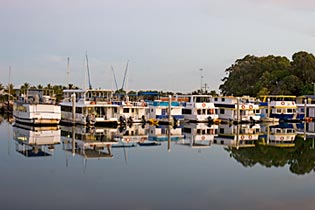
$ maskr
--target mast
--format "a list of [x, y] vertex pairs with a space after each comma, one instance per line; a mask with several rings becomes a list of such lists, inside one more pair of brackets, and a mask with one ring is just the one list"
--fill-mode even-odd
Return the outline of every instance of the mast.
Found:
[[127, 73], [129, 61], [128, 59], [126, 66], [123, 80], [122, 87], [121, 89], [123, 90], [125, 83]]
[[118, 86], [115, 74], [113, 66], [111, 66], [111, 68], [113, 75], [115, 83], [116, 89], [117, 90], [118, 90]]
[[69, 85], [69, 81], [70, 69], [70, 59], [71, 58], [67, 57], [67, 65], [66, 80], [66, 85]]
[[90, 77], [90, 73], [89, 69], [88, 60], [87, 51], [86, 53], [86, 57], [85, 55], [86, 59], [86, 64], [88, 76], [89, 88], [89, 89], [93, 89], [92, 88]]

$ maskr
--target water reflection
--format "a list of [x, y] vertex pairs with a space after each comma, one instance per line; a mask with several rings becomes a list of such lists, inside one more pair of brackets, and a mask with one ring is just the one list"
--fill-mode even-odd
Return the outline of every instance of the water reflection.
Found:
[[95, 158], [99, 159], [104, 158], [112, 158], [113, 156], [111, 150], [112, 145], [117, 143], [117, 141], [113, 140], [113, 137], [116, 133], [117, 128], [112, 128], [94, 127], [90, 128], [85, 126], [78, 125], [73, 127], [65, 126], [61, 126], [61, 134], [62, 146], [63, 150], [72, 153], [73, 156], [78, 155], [84, 157], [84, 159], [88, 159]]
[[46, 127], [37, 127], [31, 126], [15, 123], [13, 127], [13, 139], [16, 141], [15, 150], [26, 157], [37, 157], [50, 156], [53, 154], [56, 144], [60, 144], [60, 130], [58, 126]]
[[196, 124], [190, 123], [184, 123], [183, 126], [182, 130], [184, 137], [181, 141], [178, 142], [178, 144], [184, 145], [188, 146], [192, 148], [199, 148], [197, 149], [205, 148], [209, 148], [214, 140], [214, 137], [217, 136], [218, 130], [218, 125], [212, 124], [214, 125], [210, 125], [203, 123], [194, 123]]
[[114, 134], [114, 139], [119, 142], [115, 145], [112, 146], [116, 148], [119, 147], [135, 147], [140, 143], [146, 143], [144, 142], [148, 141], [148, 127], [147, 125], [135, 124], [133, 126], [119, 127], [117, 128], [117, 132], [115, 136]]
[[297, 128], [297, 124], [286, 124], [270, 125], [266, 124], [268, 125], [263, 125], [262, 128], [263, 133], [260, 137], [260, 144], [265, 146], [286, 147], [294, 147], [295, 143], [294, 142], [297, 134], [296, 132]]
[[[307, 174], [315, 170], [315, 161], [314, 138], [310, 138], [310, 135], [304, 140], [302, 131], [299, 136], [297, 130], [304, 130], [303, 124], [281, 124], [279, 125], [262, 125], [262, 132], [259, 137], [259, 140], [254, 144], [252, 148], [244, 148], [228, 147], [224, 149], [231, 155], [229, 156], [235, 159], [245, 167], [252, 167], [258, 164], [267, 168], [276, 167], [283, 167], [288, 166], [291, 173], [300, 175]], [[305, 132], [309, 132], [307, 128]]]
[[255, 145], [259, 138], [259, 136], [261, 132], [261, 125], [259, 124], [241, 124], [235, 125], [225, 124], [221, 124], [220, 126], [219, 124], [218, 134], [214, 139], [214, 144], [223, 145], [231, 147], [235, 147], [237, 149], [245, 147], [255, 147]]
[[16, 151], [24, 156], [29, 157], [49, 156], [54, 155], [55, 145], [62, 143], [61, 149], [74, 156], [83, 157], [85, 160], [90, 159], [113, 159], [115, 152], [120, 153], [118, 148], [124, 148], [125, 161], [127, 162], [127, 155], [125, 147], [140, 148], [145, 148], [149, 146], [157, 146], [161, 148], [163, 144], [167, 144], [168, 151], [171, 151], [171, 146], [187, 146], [192, 149], [209, 149], [214, 146], [223, 148], [235, 160], [245, 167], [252, 167], [258, 164], [268, 168], [289, 166], [291, 172], [297, 174], [304, 174], [309, 173], [315, 169], [315, 123], [299, 124], [245, 124], [233, 125], [227, 124], [213, 125], [209, 125], [201, 123], [185, 123], [179, 127], [144, 125], [137, 124], [129, 127], [90, 127], [81, 126], [37, 127], [27, 126], [20, 124], [14, 124], [13, 129], [13, 138], [16, 144]]

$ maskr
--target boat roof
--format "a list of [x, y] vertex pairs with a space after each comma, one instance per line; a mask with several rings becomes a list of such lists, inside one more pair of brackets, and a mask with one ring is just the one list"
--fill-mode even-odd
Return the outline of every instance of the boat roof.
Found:
[[65, 93], [75, 93], [90, 92], [114, 92], [113, 90], [109, 89], [85, 89], [87, 90], [79, 89], [66, 89], [62, 91]]

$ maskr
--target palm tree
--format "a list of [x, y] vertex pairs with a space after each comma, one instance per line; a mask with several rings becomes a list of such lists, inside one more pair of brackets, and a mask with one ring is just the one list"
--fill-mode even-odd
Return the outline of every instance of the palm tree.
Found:
[[20, 92], [26, 94], [27, 90], [30, 88], [30, 84], [26, 82], [22, 85], [21, 84], [20, 91]]

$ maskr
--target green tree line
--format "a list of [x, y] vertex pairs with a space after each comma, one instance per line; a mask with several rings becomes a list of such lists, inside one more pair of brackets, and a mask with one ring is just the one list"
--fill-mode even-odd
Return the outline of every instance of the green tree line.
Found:
[[255, 96], [272, 94], [273, 95], [279, 94], [300, 96], [301, 95], [314, 94], [315, 88], [315, 58], [313, 54], [302, 51], [293, 54], [291, 62], [288, 58], [281, 56], [270, 55], [261, 57], [250, 55], [246, 55], [244, 58], [236, 60], [234, 64], [233, 64], [225, 70], [226, 76], [222, 79], [222, 83], [219, 88], [223, 95], [229, 95], [240, 96], [244, 95]]

